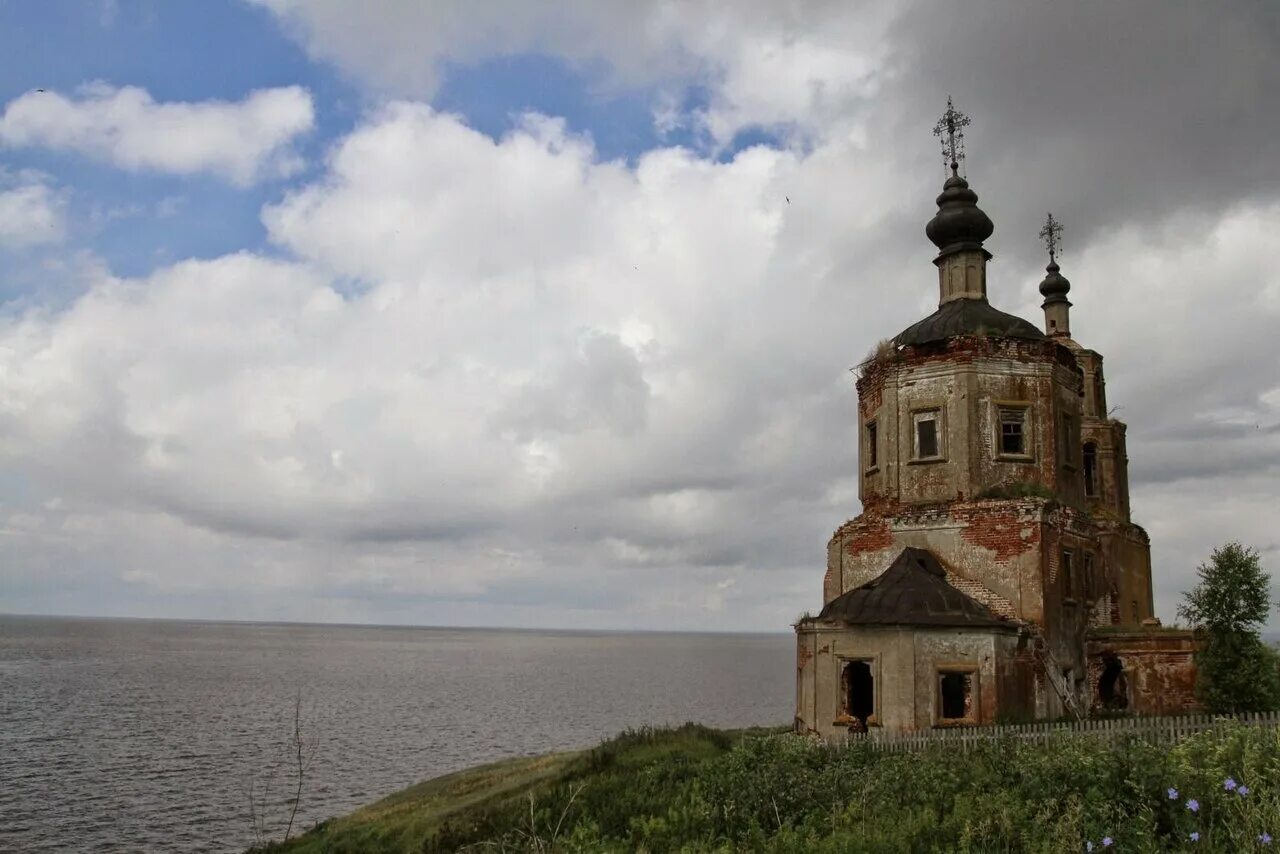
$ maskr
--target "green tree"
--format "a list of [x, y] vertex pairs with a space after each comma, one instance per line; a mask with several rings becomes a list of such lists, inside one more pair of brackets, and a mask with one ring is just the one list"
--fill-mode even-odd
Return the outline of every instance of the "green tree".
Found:
[[1271, 611], [1269, 574], [1264, 571], [1257, 551], [1234, 541], [1214, 550], [1209, 561], [1199, 567], [1197, 585], [1186, 593], [1177, 613], [1201, 633], [1204, 645], [1197, 656], [1197, 694], [1208, 710], [1214, 712], [1266, 711], [1280, 707], [1280, 658], [1262, 640], [1258, 632]]

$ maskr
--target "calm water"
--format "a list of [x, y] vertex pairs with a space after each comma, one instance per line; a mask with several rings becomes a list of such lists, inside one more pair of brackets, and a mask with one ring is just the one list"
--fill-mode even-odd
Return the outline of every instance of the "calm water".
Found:
[[723, 727], [787, 724], [794, 710], [794, 640], [785, 635], [611, 634], [0, 617], [0, 851], [239, 851], [253, 842], [249, 789], [253, 782], [270, 830], [280, 835], [287, 780], [281, 765], [292, 728], [295, 696], [301, 694], [303, 731], [317, 740], [299, 817], [304, 827], [431, 776], [502, 757], [590, 745], [627, 727], [692, 720]]

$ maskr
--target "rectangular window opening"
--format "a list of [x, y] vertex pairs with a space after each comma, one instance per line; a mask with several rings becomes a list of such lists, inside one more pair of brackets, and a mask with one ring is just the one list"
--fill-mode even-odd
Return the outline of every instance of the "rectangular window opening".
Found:
[[1074, 598], [1073, 575], [1073, 555], [1072, 551], [1064, 549], [1061, 554], [1061, 566], [1062, 588], [1064, 592], [1064, 598]]
[[916, 413], [915, 418], [916, 459], [927, 459], [941, 457], [938, 424], [938, 411]]
[[877, 423], [874, 421], [867, 423], [866, 430], [867, 452], [867, 462], [865, 467], [869, 469], [877, 467], [878, 463], [877, 432]]
[[959, 721], [972, 719], [972, 694], [971, 673], [960, 671], [945, 671], [939, 673], [939, 714], [942, 721]]
[[1023, 407], [1000, 407], [999, 412], [1000, 435], [999, 437], [1001, 454], [1023, 456], [1027, 454], [1026, 433], [1026, 418], [1027, 410]]
[[874, 678], [870, 661], [859, 660], [846, 663], [842, 673], [841, 713], [855, 719], [864, 730], [875, 711]]

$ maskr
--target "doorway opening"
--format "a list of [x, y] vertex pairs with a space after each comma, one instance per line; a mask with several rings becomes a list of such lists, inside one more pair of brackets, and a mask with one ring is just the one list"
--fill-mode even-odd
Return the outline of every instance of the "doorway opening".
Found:
[[1103, 670], [1098, 683], [1098, 696], [1100, 703], [1104, 709], [1118, 711], [1126, 709], [1128, 705], [1128, 692], [1127, 679], [1121, 660], [1114, 656], [1108, 656], [1104, 661]]
[[972, 720], [971, 674], [967, 672], [941, 672], [939, 683], [940, 718], [945, 722]]

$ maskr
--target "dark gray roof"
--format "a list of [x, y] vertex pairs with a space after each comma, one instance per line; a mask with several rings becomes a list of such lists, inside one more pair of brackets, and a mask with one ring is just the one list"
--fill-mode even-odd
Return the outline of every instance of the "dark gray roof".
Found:
[[888, 569], [875, 579], [838, 597], [827, 604], [816, 619], [834, 621], [850, 625], [917, 625], [983, 628], [997, 627], [1014, 628], [1013, 623], [998, 616], [988, 608], [947, 583], [944, 570], [931, 552], [908, 546], [893, 562]]
[[953, 336], [967, 335], [1007, 337], [1037, 340], [1046, 339], [1045, 334], [1030, 322], [998, 310], [982, 299], [956, 299], [943, 304], [932, 314], [909, 327], [894, 338], [895, 345], [915, 345], [944, 340]]

